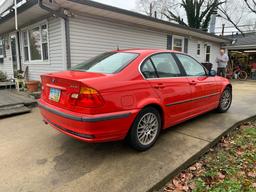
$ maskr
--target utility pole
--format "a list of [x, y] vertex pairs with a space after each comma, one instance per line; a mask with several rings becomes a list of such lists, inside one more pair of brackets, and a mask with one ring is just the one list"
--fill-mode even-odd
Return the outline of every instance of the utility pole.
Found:
[[222, 36], [224, 36], [225, 24], [222, 24], [222, 34], [221, 32]]
[[153, 3], [151, 1], [150, 6], [150, 17], [152, 17], [153, 13]]

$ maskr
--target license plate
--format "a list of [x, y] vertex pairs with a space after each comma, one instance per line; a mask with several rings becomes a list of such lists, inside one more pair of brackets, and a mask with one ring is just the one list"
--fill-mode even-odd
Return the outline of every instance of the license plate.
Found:
[[49, 99], [56, 102], [59, 102], [61, 93], [61, 90], [53, 88], [50, 88], [50, 90]]

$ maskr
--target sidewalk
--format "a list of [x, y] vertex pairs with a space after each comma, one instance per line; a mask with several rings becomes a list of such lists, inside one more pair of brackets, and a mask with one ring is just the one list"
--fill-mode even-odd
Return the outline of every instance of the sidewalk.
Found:
[[256, 90], [256, 82], [234, 82], [233, 88], [234, 94], [234, 99], [233, 104], [229, 112], [224, 114], [220, 114], [213, 112], [206, 114], [163, 132], [153, 148], [143, 153], [137, 152], [131, 149], [122, 142], [118, 142], [98, 144], [89, 144], [77, 141], [58, 132], [50, 127], [43, 124], [38, 109], [33, 109], [32, 113], [4, 119], [0, 121], [0, 191], [56, 191], [64, 192], [68, 191], [77, 192], [120, 192], [143, 192], [158, 188], [181, 170], [190, 164], [203, 153], [234, 125], [243, 120], [256, 115], [256, 104], [255, 100]]

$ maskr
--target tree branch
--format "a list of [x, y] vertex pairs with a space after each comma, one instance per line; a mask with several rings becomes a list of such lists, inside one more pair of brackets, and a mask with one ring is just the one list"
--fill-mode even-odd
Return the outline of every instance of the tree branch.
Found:
[[[256, 9], [252, 9], [254, 8], [249, 4], [248, 0], [244, 0], [247, 6], [252, 12], [256, 14]], [[254, 6], [256, 6], [256, 2], [253, 0]]]
[[244, 37], [244, 33], [243, 32], [237, 25], [230, 17], [227, 13], [227, 12], [219, 8], [218, 9], [219, 11], [224, 14], [225, 17], [221, 16], [222, 18], [230, 22]]

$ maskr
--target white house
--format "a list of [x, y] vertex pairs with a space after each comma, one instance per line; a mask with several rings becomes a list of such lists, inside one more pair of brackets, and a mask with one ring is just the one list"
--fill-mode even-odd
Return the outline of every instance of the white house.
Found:
[[210, 62], [215, 64], [215, 59], [221, 45], [229, 40], [222, 37], [213, 35], [205, 32], [154, 18], [137, 13], [109, 6], [91, 1], [83, 0], [18, 0], [19, 4], [18, 10], [18, 24], [19, 30], [15, 31], [15, 15], [12, 6], [0, 17], [0, 70], [6, 72], [10, 77], [14, 76], [15, 71], [24, 69], [28, 65], [30, 79], [39, 79], [42, 73], [52, 72], [69, 69], [70, 67], [90, 58], [100, 53], [117, 49], [138, 48], [147, 48], [172, 49], [188, 53], [194, 57], [200, 62]]

